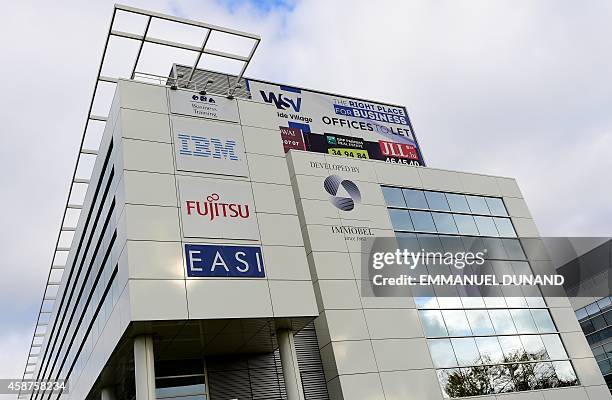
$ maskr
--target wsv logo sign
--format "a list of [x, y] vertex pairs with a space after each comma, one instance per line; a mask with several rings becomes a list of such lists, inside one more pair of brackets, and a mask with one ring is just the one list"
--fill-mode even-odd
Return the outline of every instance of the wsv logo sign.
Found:
[[282, 93], [268, 92], [266, 96], [266, 91], [260, 90], [260, 94], [263, 100], [267, 103], [275, 105], [277, 109], [282, 110], [292, 109], [295, 112], [300, 112], [302, 99], [300, 96], [295, 99], [288, 97]]
[[265, 277], [265, 273], [261, 247], [239, 246], [223, 246], [207, 245], [185, 244], [185, 252], [187, 268], [187, 275], [190, 277], [247, 277], [258, 278]]
[[213, 137], [209, 138], [200, 136], [183, 134], [179, 134], [177, 135], [179, 142], [179, 154], [184, 155], [217, 159], [226, 159], [238, 162], [239, 158], [236, 152], [236, 141], [231, 139], [224, 140], [222, 139]]
[[344, 179], [336, 175], [330, 175], [324, 181], [324, 188], [327, 193], [331, 195], [330, 201], [334, 206], [343, 211], [350, 211], [354, 209], [355, 205], [361, 202], [361, 195], [360, 191], [355, 183], [349, 180]]

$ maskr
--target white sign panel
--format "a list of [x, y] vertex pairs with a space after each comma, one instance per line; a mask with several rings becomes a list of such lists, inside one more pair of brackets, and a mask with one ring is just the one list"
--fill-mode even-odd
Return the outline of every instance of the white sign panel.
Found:
[[200, 238], [241, 239], [248, 239], [259, 240], [259, 233], [253, 198], [251, 184], [247, 182], [178, 176], [181, 216], [183, 233], [183, 237]]
[[396, 163], [415, 165], [423, 165], [422, 157], [405, 108], [397, 106], [316, 92], [292, 87], [248, 80], [248, 88], [254, 101], [271, 104], [276, 107], [278, 117], [285, 122], [281, 130], [285, 151], [292, 149], [304, 150], [364, 159], [373, 159]]
[[169, 90], [170, 111], [172, 113], [205, 118], [235, 122], [239, 121], [238, 113], [237, 102], [226, 98], [222, 96], [206, 95], [201, 95], [197, 92], [182, 90]]
[[248, 169], [242, 132], [239, 125], [201, 119], [178, 117], [171, 117], [177, 170], [239, 176], [248, 176]]

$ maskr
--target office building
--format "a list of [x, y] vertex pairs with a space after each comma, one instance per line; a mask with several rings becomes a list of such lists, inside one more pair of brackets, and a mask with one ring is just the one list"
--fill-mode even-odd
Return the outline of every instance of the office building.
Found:
[[[493, 269], [538, 270], [518, 240], [524, 237], [537, 237], [538, 232], [515, 179], [427, 168], [405, 107], [242, 77], [260, 39], [255, 35], [123, 6], [115, 6], [109, 38], [136, 42], [136, 62], [128, 64], [127, 75], [109, 76], [103, 73], [112, 40], [108, 41], [85, 131], [84, 145], [92, 125], [102, 126], [99, 146], [94, 150], [81, 146], [79, 161], [93, 156], [91, 176], [80, 178], [77, 165], [71, 197], [77, 185], [87, 186], [82, 203], [67, 202], [67, 212], [79, 211], [74, 227], [64, 220], [60, 234], [71, 233], [70, 243], [57, 249], [25, 376], [34, 379], [69, 379], [69, 391], [22, 393], [19, 398], [38, 399], [310, 399], [436, 399], [482, 395], [500, 399], [609, 399], [608, 389], [566, 297], [542, 297], [536, 288], [520, 295], [488, 297], [404, 296], [384, 297], [369, 293], [361, 271], [370, 238], [408, 238], [429, 249], [463, 248], [476, 239], [497, 250], [486, 260]], [[155, 44], [195, 53], [193, 64], [174, 62], [165, 77], [140, 70], [147, 49]], [[203, 32], [198, 46], [154, 35], [157, 23], [169, 23]], [[254, 42], [245, 56], [208, 47], [209, 38], [221, 33]], [[200, 69], [200, 57], [213, 56], [245, 63], [236, 75]], [[124, 13], [143, 19], [143, 31], [124, 32], [114, 25]], [[106, 116], [93, 113], [103, 86], [111, 84], [113, 96]]]

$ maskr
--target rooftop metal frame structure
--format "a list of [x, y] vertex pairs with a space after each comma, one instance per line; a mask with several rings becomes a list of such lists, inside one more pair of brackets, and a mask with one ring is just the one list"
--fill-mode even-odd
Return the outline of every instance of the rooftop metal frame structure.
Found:
[[[67, 268], [66, 261], [59, 261], [67, 258], [71, 248], [72, 237], [69, 244], [62, 243], [62, 234], [74, 234], [78, 225], [78, 217], [72, 224], [68, 224], [68, 213], [72, 211], [80, 213], [84, 205], [82, 201], [74, 201], [73, 195], [80, 190], [85, 192], [90, 182], [91, 174], [87, 177], [78, 176], [79, 168], [86, 163], [87, 157], [92, 166], [98, 154], [98, 148], [88, 148], [86, 143], [90, 142], [93, 134], [90, 129], [94, 123], [106, 124], [108, 115], [97, 115], [93, 113], [94, 105], [101, 101], [100, 84], [111, 84], [115, 89], [119, 79], [130, 79], [167, 85], [174, 89], [178, 87], [190, 87], [198, 90], [191, 81], [195, 72], [203, 57], [209, 55], [225, 60], [232, 60], [242, 63], [240, 71], [237, 75], [234, 83], [229, 86], [226, 95], [231, 98], [246, 70], [261, 40], [258, 35], [188, 19], [145, 10], [119, 4], [115, 4], [95, 82], [66, 202], [41, 304], [22, 379], [32, 379], [41, 356], [40, 352], [46, 336], [50, 318], [53, 312], [57, 293], [62, 282], [63, 271]], [[150, 44], [170, 48], [190, 51], [196, 54], [190, 73], [187, 77], [169, 77], [147, 72], [145, 67], [139, 65], [145, 44]], [[103, 75], [103, 68], [109, 59], [109, 45], [111, 38], [137, 43], [137, 52], [132, 64], [127, 66], [128, 73], [123, 75], [119, 74], [115, 76]], [[149, 35], [151, 24], [160, 21], [173, 24], [173, 27], [181, 29], [196, 28], [202, 31], [201, 46], [196, 46], [188, 43], [169, 40]], [[217, 50], [211, 45], [211, 37], [214, 33], [253, 42], [247, 55]], [[115, 29], [115, 23], [122, 15], [137, 16], [145, 19], [144, 30], [141, 34]], [[20, 392], [17, 398], [23, 398], [28, 395]], [[164, 60], [172, 65], [176, 60]], [[111, 97], [107, 105], [110, 110]], [[113, 61], [128, 61], [114, 59]]]

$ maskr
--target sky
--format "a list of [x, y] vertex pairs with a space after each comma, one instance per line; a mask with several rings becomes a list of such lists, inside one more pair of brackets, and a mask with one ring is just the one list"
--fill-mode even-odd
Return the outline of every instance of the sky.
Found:
[[[581, 2], [558, 0], [506, 1], [472, 0], [340, 1], [238, 0], [124, 1], [125, 4], [260, 34], [262, 41], [246, 76], [406, 105], [428, 166], [432, 167], [516, 177], [543, 236], [609, 236], [612, 232], [612, 186], [607, 182], [612, 165], [612, 49], [608, 38], [612, 37], [612, 1], [596, 0]], [[0, 84], [0, 115], [4, 124], [0, 137], [0, 208], [5, 229], [0, 232], [0, 267], [3, 278], [0, 282], [0, 378], [20, 378], [44, 286], [112, 10], [113, 1], [54, 1], [22, 0], [3, 4], [4, 16], [0, 29]]]

